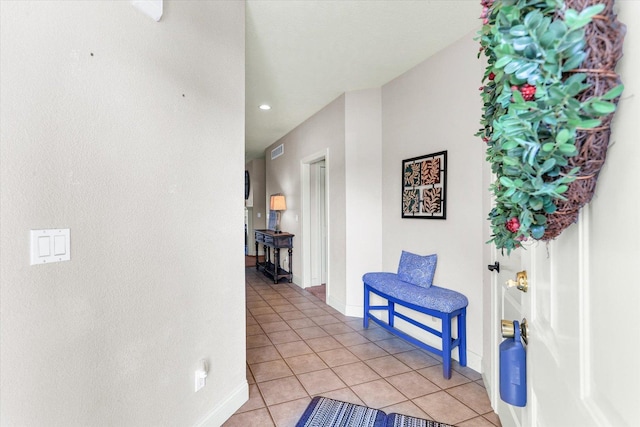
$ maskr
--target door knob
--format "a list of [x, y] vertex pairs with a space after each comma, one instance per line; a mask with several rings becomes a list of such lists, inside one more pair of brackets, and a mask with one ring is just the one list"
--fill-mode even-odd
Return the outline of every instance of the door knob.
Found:
[[[514, 323], [513, 321], [505, 320], [501, 320], [501, 332], [503, 338], [512, 338], [515, 336]], [[528, 344], [528, 326], [527, 319], [523, 318], [520, 324], [520, 334], [525, 344]]]
[[488, 270], [491, 271], [496, 271], [498, 274], [500, 271], [500, 264], [497, 260], [494, 264], [490, 265], [487, 266]]
[[520, 271], [522, 272], [518, 272], [516, 276], [516, 280], [509, 279], [505, 284], [509, 287], [516, 287], [520, 290], [524, 292], [528, 292], [528, 280], [526, 271]]

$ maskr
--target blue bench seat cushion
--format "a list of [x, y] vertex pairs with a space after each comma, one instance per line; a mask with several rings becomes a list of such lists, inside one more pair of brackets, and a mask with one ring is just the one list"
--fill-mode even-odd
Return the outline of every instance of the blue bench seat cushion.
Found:
[[366, 273], [363, 277], [364, 283], [372, 288], [392, 297], [418, 306], [444, 313], [451, 313], [468, 305], [468, 301], [467, 297], [458, 292], [436, 286], [425, 287], [419, 286], [400, 280], [397, 274], [385, 272]]

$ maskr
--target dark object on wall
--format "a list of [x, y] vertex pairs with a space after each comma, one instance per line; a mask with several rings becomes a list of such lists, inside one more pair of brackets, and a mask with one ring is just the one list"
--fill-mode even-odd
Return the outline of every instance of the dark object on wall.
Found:
[[446, 185], [447, 151], [440, 152], [408, 159], [402, 161], [402, 193], [401, 208], [402, 218], [442, 219], [446, 219]]
[[247, 170], [245, 170], [245, 178], [244, 193], [244, 197], [246, 201], [249, 197], [250, 193], [250, 178], [249, 171]]

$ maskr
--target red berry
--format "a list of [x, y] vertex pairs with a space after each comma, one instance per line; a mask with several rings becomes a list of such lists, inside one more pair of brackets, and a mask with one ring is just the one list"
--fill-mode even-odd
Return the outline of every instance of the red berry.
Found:
[[488, 76], [488, 79], [492, 81], [495, 79], [495, 75], [492, 71]]
[[522, 92], [523, 98], [527, 101], [529, 101], [533, 100], [536, 92], [536, 87], [528, 84], [524, 84], [521, 89], [521, 94]]
[[515, 233], [519, 230], [520, 226], [520, 225], [519, 221], [517, 217], [513, 217], [507, 221], [505, 227], [506, 225], [507, 230], [513, 233]]

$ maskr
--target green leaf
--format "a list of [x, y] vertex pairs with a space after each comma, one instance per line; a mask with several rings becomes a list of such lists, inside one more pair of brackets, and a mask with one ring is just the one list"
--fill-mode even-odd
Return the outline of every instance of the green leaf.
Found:
[[518, 204], [519, 203], [523, 202], [526, 196], [526, 194], [521, 191], [516, 191], [512, 196], [510, 199], [512, 203]]
[[516, 51], [521, 51], [523, 50], [533, 42], [532, 38], [528, 36], [523, 36], [525, 37], [519, 37], [513, 40], [512, 41], [512, 45]]
[[563, 64], [562, 69], [564, 71], [569, 71], [574, 69], [581, 65], [584, 61], [586, 57], [586, 53], [585, 52], [581, 52], [579, 53], [574, 55], [570, 58]]
[[514, 140], [508, 140], [502, 144], [502, 149], [505, 150], [509, 150], [514, 148], [518, 146], [518, 143]]
[[557, 207], [556, 205], [552, 203], [549, 203], [544, 205], [544, 212], [548, 214], [554, 213], [557, 209]]
[[533, 10], [526, 15], [523, 22], [526, 27], [530, 32], [534, 32], [536, 30], [543, 20], [543, 15], [537, 10]]
[[578, 14], [578, 12], [572, 9], [568, 9], [565, 13], [565, 21], [570, 29], [577, 29], [582, 27], [586, 25], [591, 22], [592, 18], [603, 10], [604, 10], [604, 4], [596, 4], [598, 5], [591, 6], [584, 9]]
[[522, 60], [517, 60], [515, 59], [510, 62], [504, 68], [504, 72], [507, 74], [512, 74], [520, 68], [523, 64]]
[[504, 56], [500, 58], [499, 58], [494, 65], [495, 68], [498, 69], [504, 68], [505, 66], [511, 62], [512, 58], [509, 56]]
[[564, 84], [568, 86], [569, 85], [576, 83], [582, 84], [585, 80], [587, 76], [585, 73], [576, 73], [567, 78], [564, 82]]
[[576, 150], [577, 151], [575, 146], [571, 144], [562, 144], [558, 146], [559, 151], [564, 154], [567, 155], [571, 156], [576, 154]]
[[624, 86], [625, 85], [621, 84], [613, 88], [604, 94], [601, 98], [607, 100], [611, 100], [621, 95], [624, 89]]
[[561, 194], [565, 193], [568, 189], [568, 186], [566, 185], [559, 185], [555, 191], [557, 194]]
[[527, 80], [534, 72], [538, 70], [538, 64], [534, 63], [528, 63], [521, 67], [515, 74], [516, 78], [524, 80]]
[[555, 159], [553, 158], [549, 158], [544, 162], [540, 168], [540, 173], [545, 173], [555, 167], [556, 163], [557, 163]]
[[507, 166], [515, 166], [520, 164], [519, 160], [518, 159], [513, 157], [505, 156], [502, 160], [503, 164]]
[[507, 189], [504, 194], [505, 197], [510, 197], [515, 193], [516, 189], [515, 187], [511, 187]]
[[557, 39], [562, 39], [566, 33], [567, 31], [567, 27], [565, 23], [561, 20], [554, 20], [549, 27], [549, 32], [552, 33], [556, 40]]
[[513, 187], [514, 185], [513, 181], [509, 178], [504, 176], [501, 176], [499, 180], [502, 185], [508, 188]]
[[550, 152], [555, 148], [555, 144], [551, 143], [544, 143], [542, 147], [542, 151], [546, 152]]
[[601, 122], [601, 120], [595, 119], [589, 119], [585, 120], [582, 120], [577, 127], [579, 127], [585, 129], [591, 129], [600, 126]]
[[515, 37], [520, 37], [524, 36], [528, 34], [526, 29], [524, 25], [516, 25], [512, 27], [511, 27], [509, 31], [509, 34]]
[[559, 144], [563, 144], [567, 142], [570, 138], [571, 137], [571, 133], [567, 129], [563, 129], [556, 135], [555, 141]]
[[520, 91], [518, 90], [517, 90], [513, 92], [513, 94], [514, 102], [518, 104], [524, 104], [525, 102]]
[[597, 100], [593, 102], [592, 101], [591, 106], [596, 113], [603, 114], [608, 114], [614, 112], [616, 108], [616, 105], [612, 103], [604, 101], [597, 101]]
[[543, 204], [542, 199], [541, 199], [537, 197], [531, 197], [529, 200], [529, 206], [534, 210], [540, 210], [543, 208]]

